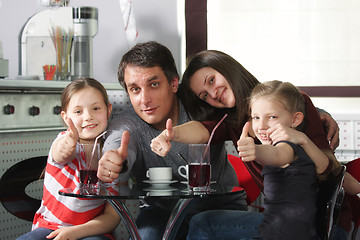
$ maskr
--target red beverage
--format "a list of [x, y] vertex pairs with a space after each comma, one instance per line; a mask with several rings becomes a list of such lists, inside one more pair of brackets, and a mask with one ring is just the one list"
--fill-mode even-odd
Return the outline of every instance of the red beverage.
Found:
[[97, 172], [96, 170], [80, 170], [80, 183], [85, 184], [89, 184], [96, 185], [98, 181]]
[[188, 165], [189, 169], [188, 168], [189, 174], [189, 185], [191, 189], [198, 190], [207, 190], [210, 184], [210, 164], [192, 164]]

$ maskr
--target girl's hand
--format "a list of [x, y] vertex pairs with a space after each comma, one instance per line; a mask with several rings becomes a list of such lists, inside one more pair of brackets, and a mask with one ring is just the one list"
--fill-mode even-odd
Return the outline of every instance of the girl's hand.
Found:
[[241, 161], [247, 162], [255, 160], [255, 143], [253, 138], [249, 136], [250, 126], [251, 126], [249, 121], [244, 126], [240, 138], [237, 142], [237, 149], [239, 153], [239, 157], [243, 160]]
[[171, 149], [171, 145], [170, 140], [171, 142], [174, 138], [174, 134], [172, 126], [172, 120], [170, 119], [168, 119], [166, 123], [166, 129], [159, 135], [153, 139], [152, 138], [150, 146], [152, 151], [160, 156], [165, 157], [170, 150]]
[[67, 143], [72, 146], [76, 146], [76, 142], [77, 143], [79, 139], [79, 135], [77, 130], [74, 124], [73, 123], [71, 118], [67, 118], [65, 121], [68, 127], [68, 135], [66, 136], [67, 138]]
[[46, 237], [47, 239], [62, 240], [75, 240], [80, 238], [75, 234], [77, 233], [76, 228], [76, 226], [71, 226], [73, 227], [63, 227], [52, 232], [48, 235]]
[[298, 145], [302, 145], [306, 143], [307, 139], [302, 132], [299, 131], [283, 125], [279, 123], [269, 128], [266, 133], [270, 138], [272, 140], [273, 144], [275, 144], [280, 141], [288, 141]]
[[53, 160], [58, 163], [63, 164], [73, 160], [73, 154], [74, 154], [77, 142], [78, 142], [79, 136], [78, 132], [71, 119], [69, 118], [64, 119], [64, 120], [68, 127], [68, 132], [62, 138], [58, 139], [54, 142], [52, 152]]

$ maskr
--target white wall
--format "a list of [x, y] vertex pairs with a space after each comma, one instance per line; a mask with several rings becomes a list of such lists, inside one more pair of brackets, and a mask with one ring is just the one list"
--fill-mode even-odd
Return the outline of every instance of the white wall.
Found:
[[[122, 18], [120, 9], [119, 0], [70, 0], [70, 6], [88, 6], [97, 7], [99, 12], [99, 29], [97, 34], [93, 40], [93, 77], [102, 82], [117, 82], [117, 66], [122, 56], [130, 47], [125, 37]], [[181, 67], [181, 54], [180, 47], [181, 37], [178, 30], [178, 16], [177, 1], [171, 0], [133, 0], [133, 7], [139, 33], [138, 42], [151, 40], [155, 40], [167, 46], [172, 52], [178, 67]], [[39, 11], [46, 9], [39, 4], [38, 0], [0, 0], [0, 41], [2, 41], [3, 47], [4, 59], [9, 59], [9, 78], [15, 78], [18, 74], [18, 36], [22, 27], [29, 18]]]

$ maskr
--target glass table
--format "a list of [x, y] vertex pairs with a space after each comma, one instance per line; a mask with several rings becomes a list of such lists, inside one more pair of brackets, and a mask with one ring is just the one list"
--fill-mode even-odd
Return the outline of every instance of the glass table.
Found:
[[144, 183], [140, 184], [135, 184], [130, 187], [126, 186], [119, 186], [111, 184], [102, 184], [100, 188], [91, 190], [84, 188], [68, 189], [63, 189], [59, 191], [59, 194], [64, 196], [84, 198], [101, 199], [105, 199], [114, 207], [124, 223], [130, 235], [132, 240], [140, 240], [141, 238], [138, 232], [138, 229], [132, 216], [123, 201], [127, 199], [176, 199], [177, 202], [170, 216], [162, 240], [170, 240], [174, 239], [182, 221], [190, 208], [190, 206], [200, 199], [231, 194], [237, 194], [244, 191], [242, 187], [224, 186], [216, 184], [211, 184], [209, 191], [203, 192], [195, 192], [190, 190], [186, 184], [177, 182], [172, 184], [156, 185], [152, 185]]

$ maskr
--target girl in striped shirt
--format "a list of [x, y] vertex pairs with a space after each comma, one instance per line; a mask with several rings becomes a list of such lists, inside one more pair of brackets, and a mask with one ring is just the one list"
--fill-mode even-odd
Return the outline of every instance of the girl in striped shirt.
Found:
[[108, 99], [106, 91], [102, 84], [95, 80], [90, 78], [78, 79], [70, 83], [64, 90], [61, 97], [62, 107], [61, 116], [68, 127], [68, 130], [59, 134], [51, 146], [46, 168], [44, 181], [43, 194], [41, 205], [34, 217], [32, 231], [18, 238], [19, 240], [30, 239], [84, 239], [88, 240], [115, 239], [112, 233], [120, 222], [120, 217], [112, 206], [103, 199], [84, 199], [62, 196], [58, 194], [59, 190], [65, 188], [75, 188], [79, 186], [79, 182], [81, 158], [81, 150], [78, 143], [94, 143], [97, 136], [107, 129], [107, 121], [111, 114], [112, 106]]

